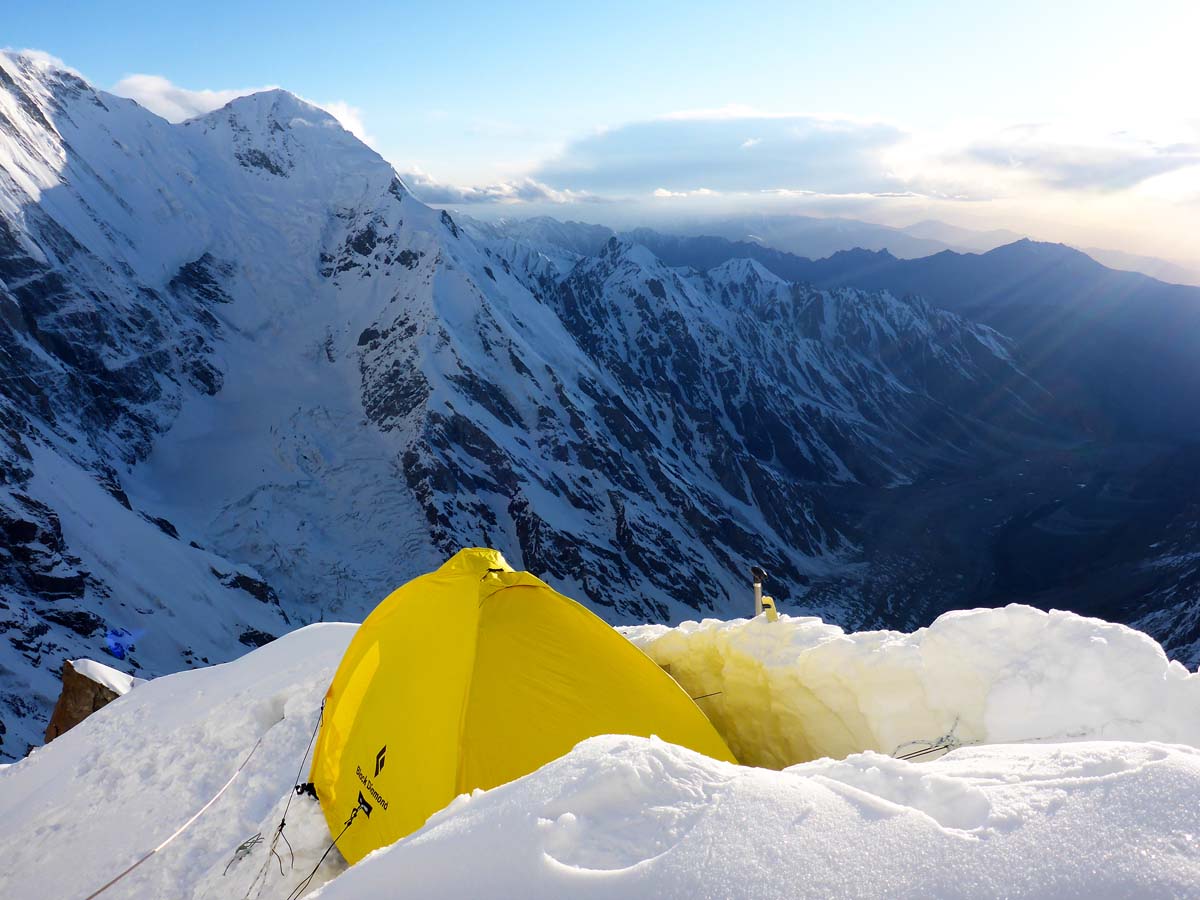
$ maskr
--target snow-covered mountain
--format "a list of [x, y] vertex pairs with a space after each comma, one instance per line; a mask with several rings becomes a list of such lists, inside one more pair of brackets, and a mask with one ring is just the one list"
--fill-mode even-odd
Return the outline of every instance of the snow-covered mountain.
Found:
[[1005, 341], [988, 329], [890, 294], [801, 289], [743, 261], [701, 275], [669, 269], [641, 247], [610, 240], [598, 256], [546, 255], [524, 241], [478, 244], [447, 215], [418, 203], [387, 163], [320, 110], [281, 90], [259, 93], [177, 126], [40, 58], [6, 52], [0, 58], [0, 521], [5, 644], [0, 653], [6, 754], [22, 754], [52, 702], [60, 658], [106, 652], [146, 675], [229, 657], [301, 621], [359, 617], [389, 590], [465, 544], [490, 544], [618, 622], [740, 610], [745, 566], [754, 561], [778, 572], [776, 595], [786, 599], [811, 577], [853, 566], [853, 548], [814, 490], [822, 484], [895, 485], [1046, 429], [1036, 414], [1042, 392], [1013, 366]]
[[[1005, 533], [1031, 519], [975, 474], [984, 465], [1040, 453], [1054, 465], [1071, 429], [998, 332], [887, 290], [813, 289], [783, 281], [758, 263], [734, 259], [703, 272], [669, 267], [642, 246], [592, 227], [542, 220], [499, 229], [455, 220], [416, 201], [388, 164], [320, 110], [281, 90], [255, 94], [186, 124], [173, 125], [35, 56], [0, 55], [0, 598], [3, 753], [16, 756], [39, 737], [62, 658], [108, 653], [130, 670], [150, 675], [229, 657], [300, 622], [360, 616], [390, 589], [466, 544], [491, 544], [617, 622], [739, 612], [746, 564], [767, 565], [779, 600], [855, 627], [920, 624], [963, 598], [1006, 599], [986, 559], [951, 554], [933, 579], [919, 551], [939, 531], [938, 555], [970, 545], [954, 517], [987, 507]], [[1174, 509], [1161, 543], [1082, 584], [1135, 585], [1103, 594], [1103, 612], [1150, 629], [1190, 661], [1197, 645], [1189, 511]]]
[[[670, 266], [717, 273], [733, 261], [751, 259], [779, 277], [832, 291], [851, 286], [898, 296], [918, 295], [933, 305], [988, 324], [1007, 337], [1018, 369], [1046, 389], [1044, 414], [1076, 438], [1066, 443], [1036, 439], [1015, 443], [1004, 461], [988, 457], [886, 490], [860, 490], [852, 483], [818, 489], [825, 508], [842, 512], [838, 522], [861, 563], [812, 581], [804, 600], [815, 607], [838, 610], [838, 620], [853, 627], [917, 627], [944, 611], [982, 603], [1032, 602], [1045, 609], [1066, 608], [1136, 625], [1156, 635], [1178, 659], [1200, 661], [1200, 624], [1194, 547], [1200, 497], [1195, 466], [1200, 375], [1193, 337], [1200, 325], [1200, 291], [1112, 270], [1065, 246], [1021, 241], [981, 254], [941, 253], [914, 261], [860, 249], [814, 261], [753, 243], [638, 229], [620, 236], [641, 244]], [[521, 221], [466, 222], [469, 229], [502, 254], [515, 241], [534, 270], [563, 269], [597, 238], [595, 226], [538, 218]]]

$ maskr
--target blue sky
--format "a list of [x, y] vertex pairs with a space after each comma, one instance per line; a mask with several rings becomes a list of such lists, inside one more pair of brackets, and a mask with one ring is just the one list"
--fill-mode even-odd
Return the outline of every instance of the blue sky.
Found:
[[[621, 210], [770, 208], [904, 223], [931, 215], [973, 227], [1011, 227], [1041, 236], [1179, 257], [1193, 255], [1178, 233], [1194, 221], [1200, 198], [1200, 110], [1195, 101], [1200, 4], [1194, 0], [1133, 2], [805, 2], [381, 3], [25, 3], [5, 12], [3, 42], [53, 53], [101, 87], [124, 93], [167, 115], [224, 101], [230, 93], [277, 85], [330, 108], [401, 170], [447, 201], [570, 206], [599, 199], [612, 201], [592, 219]], [[1130, 217], [1158, 222], [1154, 229], [1132, 227]]]

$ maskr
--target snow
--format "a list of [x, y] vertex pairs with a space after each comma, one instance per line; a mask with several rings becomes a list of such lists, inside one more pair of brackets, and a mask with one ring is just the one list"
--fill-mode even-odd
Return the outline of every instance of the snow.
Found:
[[816, 763], [779, 772], [726, 765], [659, 741], [608, 736], [589, 740], [532, 776], [456, 803], [413, 837], [372, 855], [318, 893], [321, 900], [397, 897], [654, 898], [941, 897], [1188, 896], [1200, 881], [1197, 815], [1188, 798], [1200, 782], [1200, 752], [1161, 744], [1085, 743], [1062, 748], [979, 747], [924, 766], [864, 753], [841, 763]]
[[76, 672], [93, 681], [108, 688], [119, 696], [126, 694], [136, 685], [145, 683], [145, 679], [136, 678], [97, 661], [87, 659], [69, 660], [71, 666]]
[[[777, 767], [732, 766], [653, 739], [598, 735], [531, 775], [493, 790], [460, 797], [413, 835], [349, 868], [334, 851], [308, 888], [323, 900], [411, 897], [942, 897], [1193, 896], [1200, 881], [1200, 817], [1193, 802], [1200, 788], [1200, 676], [1167, 661], [1153, 641], [1129, 629], [1072, 615], [1011, 608], [948, 615], [912, 635], [884, 632], [848, 634], [814, 620], [708, 622], [626, 629], [688, 687], [690, 678], [721, 678], [726, 716], [714, 719], [744, 754]], [[355, 626], [327, 624], [300, 629], [231, 663], [160, 678], [139, 686], [18, 764], [0, 769], [0, 896], [84, 897], [169, 835], [203, 805], [252, 754], [232, 787], [182, 835], [107, 893], [106, 897], [282, 898], [311, 871], [331, 839], [315, 802], [300, 796], [288, 807], [282, 867], [267, 852], [315, 723], [321, 698]], [[906, 762], [878, 752], [880, 744], [935, 736], [958, 716], [958, 737], [986, 742]], [[258, 831], [267, 839], [239, 858], [234, 850]], [[777, 769], [815, 751], [823, 757]], [[1017, 742], [1034, 734], [1054, 740]]]
[[1176, 742], [1200, 747], [1200, 676], [1169, 660], [1154, 640], [1130, 628], [1064, 612], [1045, 612], [1017, 604], [1002, 608], [951, 612], [912, 634], [883, 631], [850, 633], [814, 618], [792, 618], [689, 622], [673, 629], [652, 625], [622, 629], [623, 633], [674, 676], [693, 697], [717, 694], [699, 702], [743, 763], [777, 768], [821, 757], [837, 758], [865, 749], [894, 754], [920, 749], [921, 744], [948, 734], [961, 743], [1095, 739]]
[[[0, 897], [85, 897], [176, 830], [227, 781], [258, 740], [263, 740], [233, 787], [185, 833], [106, 894], [105, 898], [241, 897], [246, 885], [232, 892], [232, 881], [251, 878], [245, 863], [220, 876], [238, 844], [259, 830], [272, 831], [317, 718], [320, 701], [355, 627], [325, 623], [304, 628], [230, 663], [153, 679], [120, 697], [53, 742], [0, 771], [0, 845], [7, 863], [0, 871]], [[318, 853], [330, 839], [323, 819], [313, 805], [306, 809], [297, 801], [289, 813], [288, 836], [299, 853], [310, 847]], [[263, 897], [287, 896], [277, 889]]]

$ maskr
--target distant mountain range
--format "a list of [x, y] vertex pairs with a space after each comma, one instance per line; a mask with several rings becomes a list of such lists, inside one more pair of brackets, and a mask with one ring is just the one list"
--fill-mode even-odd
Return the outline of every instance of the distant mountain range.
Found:
[[[1200, 335], [1200, 288], [1164, 283], [1140, 274], [1109, 269], [1079, 251], [1061, 245], [1019, 240], [981, 254], [946, 251], [915, 259], [900, 259], [887, 251], [847, 250], [816, 261], [750, 242], [736, 242], [720, 237], [665, 234], [649, 228], [622, 233], [622, 238], [645, 246], [666, 264], [704, 271], [734, 259], [753, 259], [780, 278], [826, 288], [851, 287], [922, 297], [938, 306], [990, 326], [1013, 339], [1023, 358], [1023, 369], [1062, 402], [1059, 414], [1079, 419], [1093, 432], [1124, 438], [1199, 440], [1200, 434], [1200, 356], [1196, 352], [1196, 335]], [[515, 237], [572, 252], [591, 252], [607, 236], [604, 228], [536, 220], [510, 225], [472, 224], [482, 235]]]
[[[911, 261], [860, 249], [813, 261], [757, 244], [709, 236], [682, 236], [641, 229], [623, 234], [679, 269], [702, 271], [750, 258], [779, 277], [829, 290], [850, 284], [903, 297], [918, 297], [989, 324], [1011, 341], [1017, 368], [1048, 390], [1038, 409], [1040, 418], [1079, 436], [1074, 444], [1037, 440], [1015, 443], [1006, 463], [982, 463], [972, 473], [947, 472], [883, 492], [861, 491], [850, 485], [820, 492], [868, 563], [862, 578], [831, 575], [808, 588], [806, 601], [839, 602], [874, 611], [875, 621], [922, 623], [932, 611], [973, 603], [1024, 600], [1140, 623], [1188, 660], [1200, 654], [1200, 358], [1193, 350], [1200, 331], [1200, 289], [1168, 284], [1134, 273], [1110, 270], [1070, 247], [1021, 240], [982, 254], [941, 253]], [[538, 219], [521, 222], [522, 242], [540, 242], [541, 257], [568, 266], [572, 253], [552, 235], [571, 228], [563, 222], [542, 233]], [[587, 248], [604, 233], [585, 225], [573, 234], [574, 246]], [[470, 224], [483, 239], [504, 242], [505, 226]]]
[[[748, 244], [806, 258], [821, 259], [845, 250], [862, 249], [887, 252], [901, 259], [915, 259], [948, 250], [964, 253], [982, 253], [1029, 237], [1006, 229], [975, 230], [928, 219], [908, 226], [896, 227], [843, 218], [777, 214], [748, 216], [666, 219], [651, 228], [634, 229], [663, 237], [718, 238], [737, 244]], [[1113, 269], [1138, 272], [1168, 283], [1200, 286], [1200, 268], [1173, 261], [1102, 248], [1078, 248], [1092, 258]], [[575, 248], [578, 252], [594, 252], [607, 237], [619, 232], [606, 226], [589, 225], [567, 238], [562, 233], [559, 240], [584, 241]], [[494, 223], [512, 237], [523, 231], [531, 235], [538, 231], [540, 223], [557, 222], [544, 216], [519, 219], [501, 218]], [[569, 232], [578, 222], [558, 222], [558, 231]]]

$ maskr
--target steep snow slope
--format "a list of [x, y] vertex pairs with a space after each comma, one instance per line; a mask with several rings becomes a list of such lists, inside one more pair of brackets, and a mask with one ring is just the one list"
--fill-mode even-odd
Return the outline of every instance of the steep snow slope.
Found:
[[[310, 885], [324, 897], [604, 897], [1187, 896], [1200, 877], [1194, 796], [1200, 785], [1200, 675], [1186, 673], [1144, 635], [1098, 621], [1015, 607], [950, 615], [918, 634], [848, 634], [811, 620], [690, 623], [678, 629], [642, 628], [634, 636], [682, 676], [723, 677], [728, 714], [717, 721], [750, 754], [784, 771], [728, 766], [653, 739], [598, 736], [528, 777], [488, 792], [460, 798], [413, 836], [347, 870], [335, 851]], [[301, 796], [288, 807], [281, 866], [261, 843], [235, 860], [236, 847], [259, 831], [270, 841], [287, 801], [327, 684], [354, 629], [346, 624], [305, 627], [230, 664], [172, 675], [139, 685], [51, 744], [0, 771], [0, 896], [84, 897], [177, 829], [221, 787], [253, 750], [239, 778], [193, 826], [109, 892], [113, 897], [284, 898], [312, 869], [332, 838], [315, 803]], [[878, 753], [881, 745], [937, 738], [958, 718], [962, 737], [989, 742], [906, 763]], [[817, 747], [791, 735], [827, 735]], [[1054, 740], [1003, 744], [1020, 737]]]
[[212, 311], [218, 293], [186, 290], [183, 283], [204, 269], [185, 265], [203, 255], [204, 223], [235, 204], [202, 192], [198, 159], [170, 126], [130, 102], [97, 93], [79, 78], [32, 56], [0, 54], [0, 484], [0, 629], [6, 638], [0, 646], [0, 755], [21, 755], [36, 740], [55, 696], [60, 659], [107, 652], [131, 668], [159, 674], [216, 654], [223, 657], [287, 626], [276, 596], [251, 568], [189, 544], [171, 525], [130, 500], [117, 473], [147, 453], [157, 433], [167, 428], [187, 398], [219, 391], [222, 373], [213, 365], [213, 348], [224, 328]]

